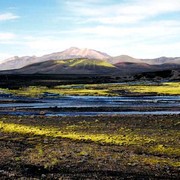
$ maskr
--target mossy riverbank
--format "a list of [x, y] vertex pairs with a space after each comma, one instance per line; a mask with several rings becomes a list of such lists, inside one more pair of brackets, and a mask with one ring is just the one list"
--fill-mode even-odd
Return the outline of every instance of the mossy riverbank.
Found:
[[130, 96], [136, 95], [134, 96], [141, 95], [180, 95], [180, 82], [155, 83], [145, 82], [137, 83], [133, 82], [135, 83], [125, 83], [115, 84], [111, 83], [103, 84], [76, 84], [64, 85], [56, 86], [49, 88], [45, 86], [34, 86], [24, 87], [17, 89], [3, 89], [1, 88], [0, 90], [5, 93], [11, 93], [16, 95], [25, 96], [37, 97], [41, 96], [45, 93], [50, 93], [64, 96], [68, 95], [93, 96], [125, 96], [132, 95]]

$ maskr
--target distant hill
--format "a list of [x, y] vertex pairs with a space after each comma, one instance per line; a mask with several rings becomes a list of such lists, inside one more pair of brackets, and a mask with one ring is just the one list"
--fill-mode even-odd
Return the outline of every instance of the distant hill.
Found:
[[90, 59], [84, 58], [79, 58], [79, 59], [57, 60], [51, 60], [43, 62], [37, 63], [32, 64], [22, 68], [14, 70], [11, 70], [1, 71], [0, 74], [99, 74], [104, 75], [111, 74], [117, 76], [121, 76], [134, 75], [139, 73], [150, 72], [160, 71], [167, 70], [175, 70], [179, 68], [180, 68], [180, 65], [172, 64], [155, 65], [151, 65], [144, 63], [139, 63], [123, 62], [115, 64], [114, 65], [110, 63], [105, 60]]
[[107, 54], [99, 51], [98, 51], [91, 49], [86, 49], [88, 48], [82, 49], [80, 49], [75, 47], [71, 47], [71, 48], [65, 50], [61, 52], [58, 52], [42, 56], [43, 57], [39, 57], [37, 61], [40, 62], [51, 60], [57, 60], [74, 59], [81, 58], [94, 59], [103, 60], [111, 58], [112, 57]]
[[142, 63], [143, 62], [139, 59], [134, 58], [127, 55], [122, 55], [114, 57], [113, 57], [108, 60], [110, 63], [115, 64], [126, 62], [138, 63]]
[[167, 63], [180, 64], [180, 57], [158, 57], [160, 58], [150, 59], [142, 59], [140, 60], [149, 64], [166, 64]]
[[59, 60], [50, 60], [45, 62], [37, 63], [30, 65], [27, 66], [20, 69], [14, 70], [4, 71], [4, 73], [13, 74], [13, 73], [18, 74], [102, 74], [111, 73], [118, 70], [117, 69], [114, 65], [102, 60], [88, 59], [84, 59], [78, 58], [80, 59]]
[[139, 59], [131, 57], [127, 55], [123, 55], [115, 57], [112, 57], [105, 53], [91, 49], [81, 49], [74, 47], [65, 50], [61, 52], [52, 53], [40, 57], [32, 56], [14, 57], [6, 60], [6, 62], [0, 64], [0, 74], [61, 74], [105, 74], [103, 75], [110, 74], [119, 76], [134, 75], [140, 73], [152, 72], [169, 70], [171, 71], [180, 68], [180, 58], [178, 57], [170, 58], [172, 57], [163, 57], [152, 59]]
[[98, 51], [90, 49], [80, 49], [75, 47], [71, 47], [71, 48], [65, 50], [65, 51], [53, 53], [39, 57], [33, 56], [32, 57], [30, 56], [18, 57], [18, 56], [4, 60], [4, 63], [0, 64], [0, 70], [3, 70], [18, 69], [34, 63], [43, 62], [51, 60], [63, 60], [70, 59], [81, 58], [96, 59], [103, 60], [111, 58], [111, 56], [110, 56], [105, 53]]
[[7, 59], [2, 63], [0, 65], [0, 70], [5, 70], [18, 69], [26, 66], [30, 64], [36, 63], [37, 61], [36, 62], [37, 57], [35, 56], [25, 56], [21, 57], [15, 56], [14, 57]]
[[140, 63], [144, 63], [153, 65], [168, 64], [166, 63], [171, 64], [180, 64], [180, 57], [162, 57], [151, 59], [140, 59], [134, 58], [130, 56], [126, 55], [121, 55], [119, 56], [113, 57], [109, 59], [109, 62], [113, 64], [115, 64], [125, 62]]

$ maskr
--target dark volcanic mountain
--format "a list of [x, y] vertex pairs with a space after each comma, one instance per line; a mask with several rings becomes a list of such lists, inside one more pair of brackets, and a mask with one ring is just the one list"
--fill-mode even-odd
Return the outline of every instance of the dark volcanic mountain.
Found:
[[109, 62], [113, 64], [121, 63], [124, 62], [139, 63], [144, 63], [154, 65], [169, 64], [180, 64], [180, 57], [161, 57], [153, 59], [139, 59], [131, 57], [127, 55], [120, 55], [122, 56], [113, 57], [109, 59]]
[[2, 74], [61, 74], [111, 74], [124, 76], [147, 72], [151, 72], [169, 70], [177, 70], [180, 66], [180, 58], [177, 57], [175, 58], [162, 57], [154, 59], [138, 59], [125, 55], [118, 56], [116, 57], [112, 57], [104, 53], [95, 50], [89, 49], [81, 49], [73, 47], [64, 51], [50, 54], [39, 57], [32, 56], [32, 57], [27, 56], [21, 57], [14, 57], [1, 64], [0, 65], [0, 70], [5, 70], [0, 72]]
[[46, 55], [40, 57], [32, 56], [16, 57], [18, 56], [5, 60], [5, 62], [1, 64], [0, 65], [0, 70], [4, 70], [17, 69], [24, 67], [31, 64], [48, 61], [51, 60], [61, 60], [72, 59], [83, 58], [94, 59], [103, 60], [111, 58], [112, 57], [106, 54], [107, 53], [102, 53], [102, 52], [90, 49], [81, 49], [74, 47], [72, 47], [62, 52], [58, 52]]
[[150, 59], [142, 59], [140, 60], [149, 64], [164, 64], [168, 63], [175, 64], [180, 64], [180, 57], [173, 57], [175, 58], [171, 57], [158, 57], [160, 58]]
[[4, 70], [17, 69], [24, 67], [30, 64], [36, 63], [36, 61], [37, 57], [35, 56], [25, 56], [21, 57], [15, 56], [6, 60], [1, 64], [0, 65], [0, 70]]
[[107, 62], [102, 60], [88, 59], [84, 59], [78, 58], [80, 59], [59, 60], [51, 60], [44, 62], [32, 64], [20, 69], [1, 72], [5, 73], [16, 74], [99, 74], [112, 73], [117, 71], [118, 69], [113, 65]]
[[135, 63], [141, 63], [143, 62], [139, 59], [134, 58], [127, 55], [123, 55], [119, 56], [113, 57], [108, 60], [110, 63], [115, 64], [126, 62]]
[[39, 58], [39, 62], [41, 62], [49, 60], [57, 60], [74, 59], [81, 58], [94, 59], [103, 60], [111, 58], [112, 57], [107, 54], [99, 51], [98, 51], [91, 49], [84, 48], [86, 49], [81, 49], [74, 47], [70, 47], [72, 48], [67, 49], [64, 51], [50, 54], [46, 55], [43, 56]]
[[144, 63], [139, 63], [123, 62], [115, 64], [114, 65], [110, 63], [105, 60], [103, 60], [79, 58], [79, 59], [57, 60], [51, 60], [39, 63], [35, 63], [31, 65], [29, 65], [20, 69], [13, 70], [3, 71], [0, 72], [2, 74], [104, 74], [102, 75], [111, 74], [117, 76], [121, 76], [134, 75], [139, 73], [148, 72], [152, 72], [166, 70], [174, 70], [180, 68], [180, 65], [172, 64], [155, 65], [151, 65]]

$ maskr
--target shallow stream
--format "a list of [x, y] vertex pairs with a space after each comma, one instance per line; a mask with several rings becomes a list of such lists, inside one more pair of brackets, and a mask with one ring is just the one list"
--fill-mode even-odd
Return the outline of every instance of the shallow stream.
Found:
[[110, 97], [84, 96], [55, 96], [52, 94], [47, 94], [46, 96], [39, 98], [34, 98], [15, 96], [10, 94], [6, 94], [0, 93], [0, 114], [21, 115], [36, 115], [59, 116], [75, 116], [82, 115], [89, 116], [100, 115], [133, 114], [180, 114], [180, 96], [149, 96], [127, 97]]

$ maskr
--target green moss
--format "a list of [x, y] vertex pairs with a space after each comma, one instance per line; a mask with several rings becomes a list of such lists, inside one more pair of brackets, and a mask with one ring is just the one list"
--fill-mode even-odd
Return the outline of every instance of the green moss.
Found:
[[53, 137], [68, 138], [74, 140], [81, 140], [90, 141], [98, 143], [102, 143], [119, 145], [123, 145], [128, 144], [126, 145], [141, 144], [145, 144], [154, 141], [152, 138], [149, 138], [144, 136], [140, 136], [134, 133], [132, 134], [125, 134], [127, 135], [121, 134], [110, 134], [112, 135], [105, 134], [101, 134], [95, 133], [97, 134], [85, 133], [80, 133], [72, 131], [60, 131], [59, 129], [50, 127], [51, 128], [47, 128], [35, 126], [19, 125], [20, 124], [5, 123], [1, 121], [0, 122], [0, 129], [5, 132], [10, 133], [18, 133], [23, 134], [36, 135]]
[[176, 82], [172, 83], [163, 83], [159, 85], [153, 85], [149, 86], [145, 85], [141, 85], [131, 86], [131, 88], [127, 88], [132, 92], [145, 93], [150, 93], [165, 94], [176, 95], [180, 94], [180, 84], [179, 82]]
[[17, 95], [26, 96], [34, 96], [32, 97], [37, 96], [39, 96], [43, 94], [44, 92], [48, 91], [48, 88], [43, 86], [28, 86], [30, 87], [20, 88], [15, 90], [3, 89], [1, 89], [5, 92], [3, 93], [9, 93]]
[[174, 159], [165, 158], [165, 157], [150, 156], [146, 156], [140, 155], [140, 156], [133, 154], [135, 155], [130, 156], [128, 160], [127, 158], [128, 164], [128, 165], [133, 166], [138, 164], [142, 164], [143, 166], [147, 166], [156, 167], [157, 165], [162, 166], [160, 167], [167, 166], [180, 167], [180, 162]]
[[[139, 122], [143, 123], [143, 121], [136, 120], [126, 123], [129, 117], [126, 117], [124, 123], [119, 122], [119, 118], [117, 122], [106, 119], [102, 121], [98, 118], [95, 118], [91, 121], [83, 119], [75, 121], [61, 119], [61, 122], [57, 123], [51, 123], [48, 118], [47, 121], [43, 121], [43, 125], [36, 125], [40, 122], [33, 122], [38, 120], [32, 119], [28, 126], [23, 124], [28, 122], [27, 117], [22, 121], [22, 116], [20, 122], [18, 117], [16, 120], [7, 118], [2, 118], [0, 121], [0, 131], [4, 133], [7, 137], [5, 140], [14, 143], [14, 141], [21, 142], [25, 142], [31, 144], [20, 157], [20, 161], [23, 161], [34, 164], [40, 164], [49, 169], [64, 163], [66, 158], [77, 163], [77, 159], [81, 164], [81, 160], [87, 157], [89, 163], [96, 161], [97, 163], [99, 158], [104, 159], [108, 161], [112, 160], [112, 165], [118, 161], [119, 162], [126, 166], [137, 166], [155, 168], [157, 165], [163, 168], [165, 166], [170, 166], [177, 169], [180, 165], [179, 158], [180, 154], [179, 149], [179, 143], [178, 139], [180, 135], [177, 129], [174, 129], [174, 124], [177, 123], [178, 119], [171, 119], [167, 121], [164, 119], [157, 119], [157, 121], [150, 122], [150, 118], [146, 124], [146, 128], [143, 127], [139, 128], [138, 125]], [[159, 126], [159, 122], [164, 125], [164, 130]], [[79, 148], [72, 149], [77, 146]], [[170, 123], [171, 128], [168, 127]], [[136, 122], [136, 124], [132, 124]]]
[[119, 96], [121, 95], [121, 91], [126, 92], [127, 96], [129, 93], [134, 94], [145, 94], [152, 94], [152, 93], [160, 95], [180, 95], [180, 82], [170, 82], [172, 83], [152, 84], [131, 84], [133, 83], [127, 84], [129, 83], [121, 84], [93, 84], [87, 85], [79, 84], [65, 85], [57, 86], [50, 88], [42, 86], [31, 86], [26, 88], [22, 88], [15, 90], [2, 89], [0, 90], [6, 93], [10, 93], [23, 96], [41, 96], [46, 92], [51, 93], [55, 93], [61, 95], [80, 95], [85, 96], [83, 95], [92, 96]]
[[109, 67], [114, 68], [116, 67], [111, 64], [105, 61], [97, 60], [99, 61], [95, 60], [92, 60], [82, 59], [78, 61], [75, 61], [71, 64], [70, 65], [71, 67], [78, 66], [93, 66], [91, 67], [95, 66], [93, 67], [97, 66], [104, 67]]
[[111, 64], [104, 60], [100, 60], [86, 59], [72, 59], [68, 60], [61, 60], [55, 61], [55, 63], [60, 64], [66, 65], [70, 67], [77, 67], [81, 66], [86, 67], [84, 66], [92, 67], [92, 68], [96, 66], [102, 67], [106, 67], [115, 68], [115, 66]]
[[180, 149], [178, 146], [177, 148], [167, 147], [163, 146], [165, 145], [159, 144], [153, 147], [150, 147], [149, 150], [150, 153], [163, 155], [165, 154], [166, 155], [173, 156], [171, 155], [180, 156]]

